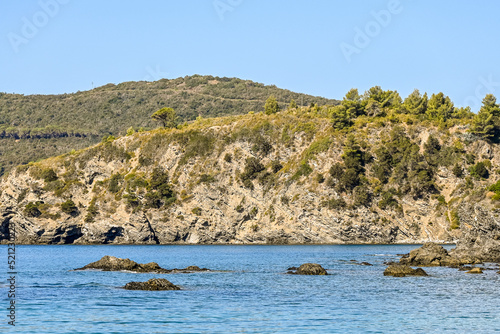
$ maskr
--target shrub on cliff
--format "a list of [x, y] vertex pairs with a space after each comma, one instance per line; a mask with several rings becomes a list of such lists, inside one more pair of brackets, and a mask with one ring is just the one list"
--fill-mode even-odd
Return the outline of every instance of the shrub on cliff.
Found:
[[30, 202], [25, 206], [24, 213], [25, 215], [29, 217], [38, 217], [41, 215], [41, 211], [37, 208], [40, 204], [40, 202], [34, 202], [36, 203]]
[[173, 203], [176, 199], [175, 193], [171, 187], [169, 181], [168, 175], [161, 167], [156, 167], [153, 171], [147, 188], [147, 192], [145, 196], [146, 200], [146, 207], [151, 208], [160, 208], [164, 205], [168, 205]]
[[489, 176], [489, 172], [487, 168], [486, 167], [484, 162], [479, 162], [475, 165], [470, 167], [469, 170], [469, 171], [471, 175], [472, 176], [479, 179], [480, 178], [487, 179]]
[[65, 213], [66, 213], [70, 215], [75, 215], [78, 211], [78, 210], [75, 204], [72, 200], [67, 200], [61, 204], [61, 210]]

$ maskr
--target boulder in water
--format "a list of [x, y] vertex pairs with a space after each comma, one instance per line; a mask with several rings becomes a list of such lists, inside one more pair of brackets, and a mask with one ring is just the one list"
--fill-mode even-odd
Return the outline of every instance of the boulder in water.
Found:
[[407, 265], [397, 264], [392, 264], [388, 266], [384, 272], [384, 276], [402, 277], [409, 276], [428, 276], [428, 274], [421, 268], [414, 269]]
[[465, 273], [472, 274], [482, 274], [483, 272], [481, 268], [477, 267], [475, 267]]
[[290, 274], [305, 275], [328, 275], [327, 271], [320, 265], [319, 264], [311, 263], [305, 263], [298, 267], [295, 272], [289, 272]]
[[154, 278], [144, 282], [130, 282], [125, 285], [123, 289], [132, 290], [143, 290], [152, 291], [173, 290], [180, 290], [180, 287], [173, 284], [169, 281], [165, 279], [159, 278]]

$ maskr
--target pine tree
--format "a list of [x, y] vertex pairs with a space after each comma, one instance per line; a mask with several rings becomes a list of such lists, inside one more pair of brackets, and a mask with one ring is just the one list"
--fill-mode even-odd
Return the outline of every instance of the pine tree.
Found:
[[439, 120], [445, 122], [452, 117], [455, 108], [453, 103], [449, 97], [440, 92], [440, 93], [432, 95], [428, 102], [427, 109], [426, 113], [428, 118], [432, 120]]
[[153, 119], [162, 123], [163, 127], [168, 128], [173, 128], [177, 127], [177, 117], [176, 113], [173, 108], [163, 108], [150, 115]]
[[280, 111], [280, 107], [274, 95], [270, 95], [266, 101], [264, 108], [265, 114], [269, 115], [272, 114], [276, 113]]
[[404, 113], [415, 114], [413, 115], [425, 114], [427, 108], [428, 98], [426, 93], [422, 96], [417, 88], [404, 100], [402, 108]]
[[500, 108], [496, 103], [496, 99], [492, 94], [488, 94], [483, 100], [483, 104], [479, 112], [473, 119], [471, 127], [470, 132], [489, 140], [494, 140], [497, 136], [499, 129], [497, 123], [499, 122]]

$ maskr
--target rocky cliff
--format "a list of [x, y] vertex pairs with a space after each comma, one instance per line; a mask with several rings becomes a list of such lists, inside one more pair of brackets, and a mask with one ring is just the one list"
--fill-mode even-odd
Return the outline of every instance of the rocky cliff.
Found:
[[467, 127], [459, 124], [444, 131], [432, 126], [394, 116], [374, 122], [360, 121], [346, 131], [333, 130], [329, 116], [319, 110], [304, 108], [288, 110], [274, 115], [254, 114], [200, 120], [178, 129], [160, 129], [107, 140], [93, 147], [16, 168], [2, 179], [0, 185], [0, 239], [4, 244], [9, 236], [9, 224], [15, 224], [17, 243], [134, 244], [240, 244], [261, 243], [284, 244], [320, 243], [393, 243], [454, 242], [481, 220], [498, 222], [497, 198], [493, 184], [498, 180], [499, 147], [467, 134]]

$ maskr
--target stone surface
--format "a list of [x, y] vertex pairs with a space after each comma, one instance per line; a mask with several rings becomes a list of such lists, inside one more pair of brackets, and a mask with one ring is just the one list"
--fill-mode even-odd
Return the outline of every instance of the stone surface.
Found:
[[464, 232], [462, 237], [457, 244], [456, 248], [449, 253], [459, 259], [469, 259], [475, 262], [470, 263], [493, 262], [500, 263], [500, 223], [492, 210], [486, 210], [482, 207], [478, 205], [466, 205], [460, 208], [459, 215], [469, 222], [468, 227]]
[[[256, 154], [253, 141], [244, 138], [226, 142], [217, 149], [207, 149], [200, 155], [185, 156], [186, 146], [167, 130], [139, 133], [70, 154], [15, 168], [0, 179], [0, 243], [8, 243], [10, 225], [15, 224], [17, 244], [350, 244], [448, 242], [460, 241], [457, 248], [457, 259], [462, 251], [479, 259], [498, 261], [500, 254], [497, 210], [489, 199], [478, 199], [459, 187], [463, 180], [454, 176], [450, 168], [439, 167], [434, 182], [448, 202], [452, 197], [461, 200], [451, 202], [446, 214], [436, 209], [440, 202], [425, 192], [418, 198], [409, 194], [395, 197], [399, 204], [381, 209], [378, 205], [381, 196], [373, 193], [373, 201], [367, 206], [353, 206], [353, 194], [314, 180], [316, 174], [328, 175], [330, 167], [342, 160], [344, 140], [332, 140], [327, 151], [316, 154], [311, 161], [312, 174], [295, 180], [296, 166], [310, 153], [311, 145], [324, 139], [325, 130], [332, 128], [329, 119], [316, 118], [312, 136], [301, 130], [291, 135], [289, 143], [272, 142], [272, 150], [266, 155]], [[156, 166], [162, 166], [178, 199], [170, 205], [147, 206], [146, 185], [131, 194], [123, 187], [137, 175], [148, 183]], [[200, 135], [217, 138], [217, 148], [224, 139], [248, 129], [254, 116], [249, 115], [237, 120], [211, 119], [208, 126], [199, 125]], [[252, 187], [244, 186], [240, 177], [247, 158], [257, 156], [265, 167], [278, 159], [287, 167], [275, 173], [268, 168], [269, 177], [252, 180]], [[494, 166], [500, 165], [500, 145], [490, 145], [483, 141], [477, 141], [464, 148], [469, 152], [483, 152], [488, 149]], [[44, 168], [53, 169], [64, 187], [56, 190], [36, 175]], [[371, 127], [363, 140], [374, 143], [391, 130], [387, 127]], [[77, 203], [79, 215], [69, 215], [61, 211], [61, 204], [68, 198]], [[44, 213], [34, 218], [25, 212], [26, 205], [43, 201]], [[419, 127], [417, 142], [421, 150], [432, 130]], [[120, 172], [120, 192], [115, 194], [108, 189], [112, 176]], [[450, 230], [450, 213], [458, 209], [459, 228]], [[339, 209], [326, 200], [345, 198], [347, 206]], [[283, 120], [274, 119], [270, 128], [281, 126]], [[484, 189], [485, 185], [473, 179], [475, 189]], [[495, 183], [499, 176], [492, 172], [488, 182]], [[209, 176], [210, 182], [200, 182], [200, 175]], [[372, 175], [373, 164], [367, 164], [367, 175]], [[233, 157], [231, 162], [223, 160], [226, 153]], [[128, 201], [136, 197], [137, 208]], [[63, 174], [77, 178], [67, 181]], [[449, 136], [455, 136], [451, 128]]]
[[166, 269], [160, 267], [157, 263], [153, 262], [148, 263], [144, 264], [140, 264], [127, 258], [128, 259], [123, 259], [112, 256], [106, 256], [97, 261], [88, 264], [81, 268], [75, 269], [76, 270], [98, 269], [105, 271], [130, 271], [144, 273], [148, 273], [152, 272], [157, 273], [169, 273], [170, 271]]
[[407, 265], [397, 264], [390, 264], [385, 270], [383, 274], [385, 276], [401, 277], [410, 276], [428, 276], [426, 272], [421, 268], [414, 269]]
[[412, 250], [408, 255], [404, 255], [400, 260], [400, 263], [412, 266], [437, 266], [458, 265], [455, 260], [449, 255], [447, 250], [440, 245], [433, 243], [425, 243], [422, 247]]
[[[185, 148], [180, 141], [169, 141], [158, 137], [164, 132], [152, 133], [147, 132], [119, 138], [110, 143], [93, 147], [74, 154], [47, 160], [16, 169], [0, 180], [0, 244], [8, 241], [8, 226], [15, 223], [18, 234], [16, 241], [20, 244], [237, 244], [333, 244], [414, 243], [428, 241], [454, 241], [461, 231], [450, 231], [446, 217], [434, 211], [437, 200], [425, 198], [415, 200], [410, 197], [398, 200], [401, 205], [380, 210], [376, 199], [370, 206], [345, 207], [340, 210], [323, 205], [324, 200], [345, 197], [348, 204], [352, 202], [352, 195], [326, 186], [326, 181], [318, 185], [311, 176], [303, 176], [299, 182], [290, 180], [295, 170], [277, 172], [272, 175], [273, 187], [268, 187], [257, 179], [252, 181], [254, 190], [242, 185], [239, 175], [244, 169], [246, 158], [255, 156], [252, 143], [247, 140], [230, 141], [220, 149], [213, 149], [205, 155], [183, 159]], [[119, 172], [123, 178], [136, 174], [149, 181], [155, 166], [161, 166], [168, 174], [178, 200], [170, 206], [145, 208], [144, 188], [135, 193], [141, 204], [140, 208], [130, 207], [127, 197], [119, 196], [107, 190], [112, 175]], [[322, 128], [331, 128], [329, 120], [318, 119], [317, 137], [311, 138], [301, 131], [293, 135], [288, 147], [276, 142], [268, 155], [259, 157], [265, 167], [275, 160], [295, 166], [315, 141], [324, 137]], [[343, 147], [342, 141], [333, 141], [328, 151], [315, 156], [313, 172], [328, 175], [329, 168], [341, 159]], [[45, 180], [34, 177], [36, 168], [52, 168], [64, 183], [63, 175], [70, 173], [78, 179], [67, 184], [62, 195], [48, 189]], [[230, 138], [232, 133], [248, 126], [237, 122], [229, 124], [219, 118], [219, 125], [200, 128], [200, 132], [222, 138]], [[27, 204], [44, 201], [45, 211], [40, 217], [30, 217], [23, 212]], [[61, 203], [70, 198], [77, 204], [80, 215], [72, 216], [61, 212]], [[198, 182], [201, 174], [216, 175], [210, 183]], [[97, 198], [95, 216], [88, 219], [92, 198]], [[377, 139], [386, 128], [374, 128], [370, 138]], [[454, 183], [443, 179], [436, 185], [455, 189]], [[229, 153], [234, 157], [230, 163], [222, 158]], [[135, 158], [125, 158], [119, 149]], [[140, 163], [152, 159], [154, 164]], [[453, 177], [450, 171], [445, 177]]]
[[482, 274], [483, 272], [481, 268], [477, 267], [475, 267], [465, 273], [472, 274]]
[[138, 263], [129, 259], [123, 259], [112, 256], [105, 256], [98, 261], [88, 264], [82, 268], [74, 269], [79, 270], [96, 269], [106, 271], [131, 271], [141, 273], [160, 273], [164, 274], [169, 273], [187, 273], [205, 271], [210, 271], [210, 269], [204, 268], [200, 268], [197, 266], [189, 266], [183, 269], [166, 269], [159, 266], [156, 262], [152, 262], [144, 264]]
[[327, 271], [320, 265], [319, 264], [311, 263], [305, 263], [298, 267], [295, 272], [289, 272], [291, 273], [299, 275], [328, 275]]
[[166, 279], [161, 279], [155, 278], [149, 280], [145, 282], [130, 282], [126, 284], [123, 288], [129, 290], [145, 290], [151, 291], [174, 290], [180, 290], [180, 287], [176, 286]]

